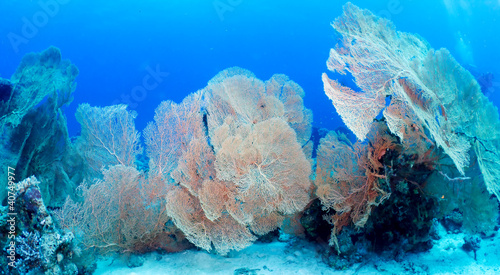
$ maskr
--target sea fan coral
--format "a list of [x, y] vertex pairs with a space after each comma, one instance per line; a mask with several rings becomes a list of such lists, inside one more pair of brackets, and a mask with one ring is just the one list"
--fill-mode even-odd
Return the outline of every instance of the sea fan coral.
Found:
[[344, 14], [335, 20], [332, 26], [342, 37], [342, 43], [330, 51], [330, 57], [327, 63], [329, 70], [343, 74], [349, 72], [354, 78], [356, 85], [362, 90], [358, 93], [323, 74], [323, 79], [325, 91], [348, 127], [353, 131], [360, 140], [364, 140], [373, 120], [385, 107], [384, 101], [387, 96], [391, 98], [390, 106], [384, 111], [390, 130], [403, 139], [403, 143], [416, 143], [411, 138], [403, 138], [408, 135], [408, 129], [414, 129], [420, 132], [412, 137], [427, 140], [427, 136], [451, 158], [461, 175], [469, 164], [469, 148], [475, 150], [488, 190], [500, 197], [500, 131], [500, 122], [497, 109], [481, 92], [480, 87], [471, 75], [457, 63], [446, 49], [434, 50], [422, 39], [415, 35], [395, 31], [394, 25], [386, 19], [377, 17], [367, 10], [362, 10], [348, 2], [344, 7]]
[[134, 121], [136, 114], [126, 110], [126, 105], [117, 105], [105, 107], [92, 107], [88, 104], [81, 104], [77, 110], [76, 117], [79, 122], [82, 126], [82, 132], [76, 143], [76, 146], [80, 152], [89, 168], [88, 174], [92, 177], [100, 177], [101, 171], [113, 165], [133, 166], [137, 155], [141, 153], [142, 149], [139, 144], [139, 134], [135, 129]]
[[396, 148], [396, 139], [386, 133], [386, 127], [375, 124], [369, 135], [369, 142], [365, 143], [359, 142], [353, 144], [342, 134], [331, 131], [322, 139], [318, 148], [316, 175], [315, 184], [317, 188], [316, 193], [320, 199], [325, 210], [333, 209], [336, 213], [326, 217], [334, 226], [329, 244], [338, 246], [336, 236], [344, 226], [348, 225], [352, 222], [357, 227], [363, 227], [371, 214], [372, 208], [379, 205], [391, 195], [387, 185], [389, 180], [386, 175], [386, 168], [382, 163], [383, 156]]
[[[80, 236], [79, 240], [84, 247], [97, 249], [103, 254], [115, 251], [122, 251], [144, 252], [159, 249], [163, 249], [168, 251], [177, 250], [177, 245], [182, 246], [181, 241], [177, 244], [169, 240], [174, 236], [175, 232], [170, 232], [166, 224], [169, 219], [166, 214], [164, 200], [166, 193], [166, 186], [155, 186], [155, 182], [148, 182], [141, 173], [134, 168], [121, 165], [117, 165], [103, 171], [104, 179], [90, 185], [84, 184], [79, 187], [83, 198], [83, 203], [78, 203], [68, 198], [62, 209], [57, 212], [58, 221], [61, 227], [69, 229]], [[178, 240], [182, 240], [181, 235]]]
[[262, 235], [280, 226], [284, 216], [302, 210], [310, 200], [311, 190], [311, 166], [300, 146], [309, 140], [311, 114], [302, 104], [303, 90], [284, 75], [275, 76], [265, 84], [248, 71], [238, 68], [231, 68], [220, 73], [210, 81], [206, 88], [189, 96], [180, 105], [170, 102], [162, 103], [157, 110], [155, 121], [148, 126], [145, 135], [151, 162], [149, 176], [169, 186], [166, 209], [168, 214], [191, 242], [200, 247], [210, 251], [213, 247], [222, 255], [232, 250], [239, 250], [249, 245], [256, 239], [255, 235]]

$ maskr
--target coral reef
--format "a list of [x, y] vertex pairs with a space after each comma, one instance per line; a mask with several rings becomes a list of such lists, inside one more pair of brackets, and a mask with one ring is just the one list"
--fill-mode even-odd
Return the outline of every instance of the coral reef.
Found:
[[[446, 49], [433, 50], [426, 41], [415, 35], [396, 31], [391, 22], [386, 19], [377, 17], [367, 10], [362, 10], [348, 2], [344, 7], [344, 14], [336, 19], [332, 25], [342, 37], [342, 42], [331, 50], [327, 65], [329, 70], [343, 74], [350, 73], [361, 92], [356, 92], [323, 74], [325, 91], [346, 124], [360, 140], [364, 140], [374, 119], [382, 110], [390, 131], [402, 139], [402, 143], [413, 143], [430, 139], [450, 157], [459, 173], [463, 175], [470, 164], [470, 153], [475, 154], [488, 191], [500, 198], [500, 161], [500, 122], [497, 108], [481, 93], [480, 87], [469, 72], [460, 66]], [[420, 132], [409, 139], [407, 135], [413, 131]], [[390, 105], [385, 107], [385, 97], [390, 97]]]
[[182, 234], [177, 229], [169, 224], [169, 219], [166, 214], [164, 199], [165, 193], [153, 193], [156, 191], [165, 189], [158, 186], [154, 186], [144, 178], [144, 175], [131, 166], [115, 165], [103, 171], [103, 179], [91, 185], [85, 183], [79, 186], [79, 190], [84, 202], [78, 203], [68, 197], [63, 207], [54, 214], [61, 228], [68, 229], [76, 234], [78, 242], [82, 247], [91, 251], [96, 251], [100, 254], [107, 254], [111, 252], [130, 253], [142, 253], [159, 250], [172, 252], [182, 250], [189, 247]]
[[85, 161], [87, 182], [95, 184], [81, 184], [82, 203], [68, 199], [57, 215], [61, 226], [80, 233], [79, 239], [85, 248], [96, 248], [100, 253], [132, 251], [138, 253], [159, 249], [174, 251], [176, 242], [181, 248], [183, 236], [166, 228], [169, 216], [190, 241], [201, 248], [225, 254], [232, 250], [239, 250], [251, 244], [259, 235], [263, 235], [281, 226], [285, 219], [288, 229], [297, 228], [298, 222], [293, 222], [293, 214], [303, 210], [310, 200], [312, 189], [311, 180], [311, 160], [304, 154], [311, 135], [311, 112], [303, 106], [303, 89], [283, 75], [276, 75], [264, 83], [247, 71], [239, 68], [229, 68], [213, 78], [205, 89], [188, 96], [179, 104], [168, 101], [161, 103], [156, 112], [155, 119], [144, 131], [149, 164], [146, 175], [134, 168], [139, 153], [138, 134], [133, 125], [134, 115], [120, 105], [100, 108], [83, 104], [78, 108], [77, 117], [82, 126], [82, 133], [74, 144]]
[[[260, 80], [250, 71], [235, 67], [221, 71], [202, 89], [187, 96], [182, 102], [164, 101], [157, 107], [154, 119], [143, 131], [145, 154], [134, 121], [136, 114], [123, 105], [96, 107], [81, 103], [75, 115], [82, 128], [80, 136], [69, 140], [62, 107], [70, 103], [78, 70], [53, 47], [39, 53], [26, 55], [11, 80], [0, 79], [0, 164], [14, 171], [21, 182], [9, 184], [8, 206], [0, 206], [0, 237], [4, 242], [1, 272], [12, 274], [84, 274], [93, 272], [95, 256], [125, 254], [130, 268], [143, 265], [145, 252], [178, 252], [195, 246], [222, 256], [246, 248], [258, 240], [262, 242], [278, 241], [296, 245], [297, 235], [316, 242], [325, 263], [339, 270], [364, 259], [369, 252], [376, 252], [399, 261], [405, 253], [429, 250], [437, 236], [434, 231], [438, 220], [452, 233], [468, 231], [463, 250], [477, 252], [480, 248], [481, 237], [490, 237], [498, 230], [500, 187], [500, 123], [497, 110], [486, 98], [472, 76], [456, 62], [446, 49], [434, 50], [421, 37], [396, 31], [391, 22], [348, 3], [333, 26], [343, 39], [331, 52], [326, 66], [332, 72], [352, 75], [357, 88], [345, 86], [323, 74], [324, 90], [347, 126], [358, 140], [343, 132], [312, 128], [312, 112], [304, 106], [302, 88], [283, 74], [274, 75], [267, 81]], [[240, 268], [235, 273], [256, 273], [254, 269]], [[407, 270], [419, 270], [411, 264]]]
[[[71, 193], [79, 182], [78, 175], [68, 175], [68, 171], [79, 163], [69, 163], [69, 156], [65, 155], [71, 148], [66, 125], [66, 121], [62, 111], [63, 107], [71, 102], [75, 85], [74, 81], [78, 73], [77, 68], [67, 60], [62, 60], [59, 49], [51, 47], [40, 53], [33, 53], [26, 55], [10, 80], [1, 80], [2, 98], [0, 102], [0, 166], [15, 168], [18, 179], [25, 178], [35, 174], [42, 184], [40, 186], [45, 203], [56, 206], [62, 204], [66, 196]], [[7, 169], [2, 169], [0, 176], [7, 179]], [[4, 199], [6, 195], [5, 190], [0, 189], [0, 199]]]
[[373, 127], [368, 143], [359, 143], [352, 144], [344, 135], [331, 131], [322, 139], [318, 148], [315, 184], [317, 188], [316, 193], [325, 208], [334, 210], [334, 214], [327, 219], [334, 225], [330, 242], [339, 249], [336, 236], [341, 230], [343, 226], [348, 225], [352, 222], [357, 227], [363, 227], [367, 221], [373, 208], [379, 205], [391, 196], [388, 167], [382, 162], [385, 155], [392, 151], [396, 150], [396, 139], [387, 133], [387, 129], [383, 125], [379, 127]]
[[[356, 144], [350, 143], [345, 136], [332, 132], [322, 139], [317, 151], [316, 192], [322, 203], [326, 218], [334, 225], [330, 242], [343, 258], [339, 237], [342, 227], [353, 225], [362, 232], [362, 239], [372, 242], [374, 251], [392, 250], [393, 255], [410, 251], [428, 250], [432, 245], [433, 219], [455, 213], [461, 216], [458, 226], [463, 223], [465, 228], [474, 233], [482, 233], [487, 236], [497, 225], [498, 203], [486, 190], [500, 198], [497, 179], [500, 169], [499, 139], [500, 127], [497, 108], [481, 94], [479, 86], [472, 76], [456, 62], [446, 49], [434, 50], [422, 39], [414, 35], [395, 31], [391, 22], [349, 3], [344, 6], [344, 14], [331, 25], [342, 37], [341, 43], [331, 50], [327, 65], [332, 72], [352, 75], [360, 91], [345, 86], [323, 74], [325, 92], [346, 124], [359, 140]], [[381, 113], [383, 120], [375, 119]], [[360, 239], [353, 234], [351, 239]]]
[[106, 107], [92, 107], [87, 104], [81, 104], [77, 111], [77, 119], [82, 125], [82, 132], [74, 144], [75, 151], [84, 161], [81, 172], [86, 178], [78, 188], [78, 196], [73, 199], [69, 197], [61, 208], [54, 213], [60, 226], [75, 233], [78, 242], [86, 251], [108, 254], [113, 252], [126, 253], [143, 253], [156, 250], [169, 251], [177, 251], [185, 249], [190, 246], [176, 227], [169, 223], [170, 219], [166, 214], [165, 197], [168, 189], [165, 183], [157, 180], [156, 174], [148, 173], [148, 178], [135, 167], [137, 158], [142, 151], [139, 142], [139, 134], [135, 129], [134, 120], [135, 114], [126, 110], [125, 104]]
[[375, 251], [388, 249], [392, 246], [400, 246], [402, 242], [407, 241], [405, 251], [411, 251], [418, 245], [429, 240], [429, 234], [433, 219], [437, 212], [437, 200], [425, 194], [423, 188], [432, 172], [437, 158], [424, 158], [418, 155], [411, 155], [391, 132], [383, 122], [373, 123], [372, 131], [368, 135], [368, 142], [352, 144], [341, 134], [332, 132], [322, 139], [318, 148], [317, 169], [315, 184], [317, 188], [316, 193], [322, 202], [325, 218], [334, 225], [330, 242], [342, 254], [337, 236], [341, 233], [343, 227], [353, 225], [364, 233], [364, 238], [372, 243]]
[[[92, 266], [85, 266], [85, 261], [80, 258], [80, 251], [77, 247], [74, 241], [74, 235], [70, 232], [64, 233], [54, 224], [53, 220], [42, 199], [41, 191], [39, 187], [40, 182], [34, 177], [30, 177], [20, 182], [15, 185], [15, 200], [12, 205], [12, 209], [9, 209], [9, 213], [16, 213], [15, 216], [8, 215], [10, 224], [15, 226], [6, 226], [2, 221], [2, 242], [7, 245], [3, 248], [2, 267], [2, 271], [6, 274], [37, 274], [41, 273], [50, 274], [75, 274], [82, 273], [86, 270], [91, 270]], [[4, 263], [7, 258], [12, 264]], [[12, 228], [7, 232], [3, 231], [9, 228]], [[7, 212], [1, 214], [7, 216]], [[10, 245], [12, 242], [14, 246]]]
[[114, 165], [133, 166], [137, 155], [141, 154], [142, 150], [139, 144], [140, 134], [135, 130], [134, 120], [137, 114], [127, 111], [125, 105], [117, 105], [100, 108], [101, 107], [92, 107], [88, 104], [82, 104], [77, 108], [76, 117], [82, 127], [81, 134], [75, 142], [75, 147], [84, 160], [85, 166], [85, 174], [88, 179], [97, 178], [101, 177], [102, 168], [107, 168]]
[[499, 203], [497, 199], [488, 192], [475, 155], [472, 155], [472, 160], [474, 164], [465, 170], [465, 177], [460, 177], [457, 172], [445, 165], [451, 161], [445, 157], [438, 165], [440, 171], [434, 173], [430, 176], [424, 189], [427, 194], [432, 196], [437, 201], [439, 208], [437, 215], [443, 222], [445, 226], [451, 231], [459, 231], [464, 230], [472, 234], [480, 234], [484, 236], [491, 236], [497, 229], [499, 223], [493, 222], [498, 220], [499, 216]]
[[211, 80], [205, 89], [189, 96], [180, 104], [169, 102], [162, 103], [156, 112], [155, 121], [144, 131], [151, 162], [149, 174], [156, 172], [156, 178], [166, 183], [171, 182], [167, 196], [167, 213], [192, 243], [207, 250], [215, 249], [218, 253], [223, 254], [246, 247], [256, 240], [256, 235], [263, 235], [279, 227], [286, 216], [302, 210], [310, 200], [311, 186], [309, 179], [311, 166], [300, 145], [307, 143], [311, 134], [311, 112], [303, 107], [302, 99], [303, 91], [299, 86], [282, 75], [276, 75], [265, 83], [259, 80], [250, 72], [239, 68], [231, 68], [221, 72]]

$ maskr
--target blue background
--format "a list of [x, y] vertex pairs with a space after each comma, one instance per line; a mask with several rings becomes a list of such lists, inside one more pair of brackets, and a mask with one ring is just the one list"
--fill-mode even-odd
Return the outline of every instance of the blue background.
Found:
[[[77, 105], [86, 101], [95, 106], [106, 106], [120, 101], [123, 94], [129, 97], [149, 73], [147, 68], [158, 68], [169, 74], [138, 100], [131, 99], [138, 114], [136, 125], [140, 132], [153, 117], [155, 109], [162, 100], [170, 99], [179, 102], [188, 94], [206, 86], [206, 82], [226, 67], [237, 66], [251, 70], [259, 79], [266, 80], [274, 73], [284, 73], [305, 89], [305, 105], [314, 111], [314, 126], [334, 129], [342, 123], [330, 101], [324, 94], [321, 73], [327, 71], [325, 63], [330, 49], [336, 42], [335, 32], [329, 24], [342, 13], [341, 8], [345, 1], [327, 0], [298, 1], [244, 0], [197, 1], [191, 0], [149, 0], [133, 1], [59, 0], [24, 1], [2, 0], [0, 4], [0, 77], [10, 78], [24, 54], [34, 51], [39, 52], [52, 45], [60, 48], [64, 58], [71, 60], [80, 70], [74, 100], [66, 110], [70, 135], [76, 135], [80, 129], [74, 115]], [[500, 89], [500, 52], [500, 0], [437, 0], [384, 0], [380, 1], [360, 0], [352, 3], [392, 20], [400, 31], [417, 33], [429, 41], [434, 48], [447, 47], [458, 61], [479, 73], [491, 72], [496, 75], [495, 87]], [[21, 37], [26, 24], [34, 24], [28, 39], [17, 45], [10, 40], [13, 36]], [[500, 96], [497, 90], [488, 96], [498, 105]], [[42, 7], [55, 2], [51, 14]]]

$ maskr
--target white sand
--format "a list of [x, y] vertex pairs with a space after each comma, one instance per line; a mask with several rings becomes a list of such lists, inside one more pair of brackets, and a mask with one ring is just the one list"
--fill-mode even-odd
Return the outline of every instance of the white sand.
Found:
[[228, 257], [210, 254], [204, 251], [191, 250], [179, 253], [163, 255], [161, 256], [155, 253], [144, 255], [145, 261], [144, 265], [134, 268], [128, 268], [122, 259], [105, 259], [98, 262], [98, 267], [95, 274], [135, 274], [139, 275], [154, 274], [234, 274], [235, 269], [244, 268], [252, 269], [258, 274], [416, 274], [500, 274], [500, 239], [499, 234], [492, 238], [482, 240], [481, 247], [477, 252], [477, 261], [474, 260], [473, 252], [466, 252], [461, 249], [463, 242], [464, 234], [447, 234], [441, 226], [439, 232], [441, 239], [436, 241], [431, 251], [415, 254], [407, 254], [400, 263], [393, 260], [383, 259], [375, 255], [368, 257], [366, 261], [360, 264], [356, 264], [347, 270], [337, 271], [327, 266], [322, 260], [316, 245], [303, 241], [299, 241], [293, 246], [280, 242], [275, 242], [267, 244], [255, 244], [248, 248], [238, 252], [233, 253]]

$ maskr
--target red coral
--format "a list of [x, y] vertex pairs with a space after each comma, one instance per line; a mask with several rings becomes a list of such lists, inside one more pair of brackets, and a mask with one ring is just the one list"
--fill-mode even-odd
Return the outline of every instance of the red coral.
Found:
[[367, 221], [373, 207], [378, 205], [391, 195], [380, 184], [387, 180], [384, 172], [385, 168], [382, 162], [384, 156], [387, 152], [396, 148], [396, 143], [393, 137], [386, 134], [386, 128], [382, 127], [369, 134], [368, 143], [351, 144], [344, 135], [331, 132], [322, 140], [318, 149], [316, 177], [315, 183], [317, 187], [316, 193], [321, 200], [324, 207], [335, 210], [334, 214], [325, 218], [335, 226], [332, 232], [331, 244], [337, 245], [336, 236], [343, 227], [352, 223], [358, 227], [363, 227]]

